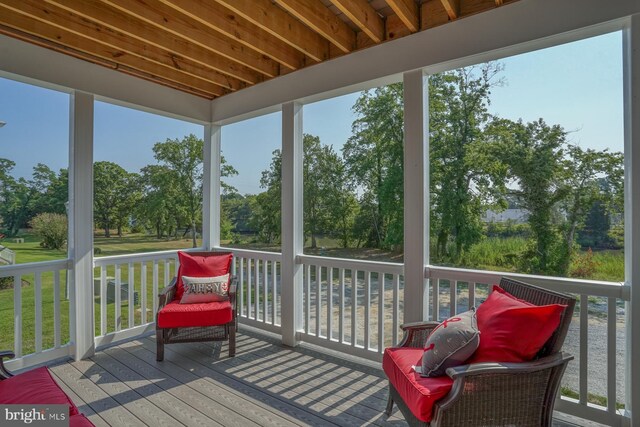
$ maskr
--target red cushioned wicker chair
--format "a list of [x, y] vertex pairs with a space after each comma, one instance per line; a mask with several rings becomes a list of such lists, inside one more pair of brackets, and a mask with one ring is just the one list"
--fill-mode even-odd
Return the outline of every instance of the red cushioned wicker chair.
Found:
[[[236, 323], [237, 305], [236, 298], [237, 280], [236, 276], [230, 276], [229, 301], [192, 304], [180, 304], [179, 277], [174, 277], [170, 284], [160, 292], [159, 297], [158, 311], [156, 315], [156, 330], [157, 352], [156, 359], [161, 362], [164, 358], [164, 344], [192, 342], [229, 341], [229, 357], [235, 356], [236, 344]], [[220, 257], [228, 257], [230, 265], [231, 252], [189, 252], [189, 256], [196, 256], [201, 258]], [[221, 274], [229, 273], [230, 268], [227, 268], [226, 272]], [[179, 269], [178, 276], [181, 274]]]
[[[394, 374], [394, 381], [399, 384], [397, 389], [389, 380], [389, 399], [385, 413], [390, 416], [395, 402], [410, 426], [441, 427], [510, 426], [551, 426], [553, 408], [563, 374], [568, 363], [574, 357], [560, 351], [568, 331], [576, 300], [570, 296], [550, 291], [503, 277], [499, 286], [515, 297], [535, 305], [562, 304], [568, 306], [562, 314], [559, 326], [532, 361], [523, 363], [478, 363], [447, 369], [446, 376], [434, 378], [418, 378], [410, 372], [411, 364], [419, 363], [425, 342], [430, 333], [439, 323], [435, 322], [421, 322], [403, 325], [404, 338], [397, 347], [386, 350], [383, 361], [387, 375]], [[405, 403], [402, 394], [412, 399]]]

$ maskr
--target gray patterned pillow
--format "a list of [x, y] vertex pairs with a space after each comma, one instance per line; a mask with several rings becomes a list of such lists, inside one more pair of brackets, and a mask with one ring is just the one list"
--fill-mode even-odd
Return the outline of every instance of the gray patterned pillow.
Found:
[[468, 311], [449, 318], [436, 327], [429, 336], [425, 345], [425, 351], [422, 359], [421, 376], [430, 377], [443, 376], [447, 368], [463, 365], [465, 361], [471, 357], [478, 347], [480, 342], [480, 333], [477, 326], [475, 308]]
[[204, 303], [219, 301], [224, 301], [228, 300], [229, 282], [229, 274], [213, 277], [196, 277], [182, 276], [182, 280], [184, 291], [183, 295], [180, 301], [181, 304]]

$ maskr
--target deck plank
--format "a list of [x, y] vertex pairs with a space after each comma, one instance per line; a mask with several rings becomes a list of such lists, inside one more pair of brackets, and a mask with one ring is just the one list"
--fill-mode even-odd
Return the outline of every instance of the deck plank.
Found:
[[[84, 414], [98, 427], [111, 426], [243, 426], [282, 427], [315, 426], [360, 426], [403, 427], [408, 425], [396, 407], [390, 418], [384, 415], [387, 397], [387, 382], [379, 364], [344, 355], [319, 351], [316, 347], [304, 345], [294, 349], [281, 345], [279, 338], [244, 329], [238, 336], [236, 357], [229, 358], [227, 343], [197, 343], [169, 345], [165, 347], [165, 359], [162, 363], [155, 360], [156, 343], [152, 336], [122, 343], [98, 352], [88, 360], [52, 364], [50, 368], [56, 380]], [[554, 427], [582, 425], [563, 415], [552, 423]]]

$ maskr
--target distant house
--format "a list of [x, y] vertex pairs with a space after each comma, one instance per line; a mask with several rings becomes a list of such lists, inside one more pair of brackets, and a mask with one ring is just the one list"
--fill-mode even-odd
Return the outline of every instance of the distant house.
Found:
[[491, 210], [487, 210], [483, 217], [483, 221], [488, 223], [491, 222], [504, 223], [502, 222], [512, 221], [518, 224], [526, 223], [528, 219], [529, 213], [527, 210], [519, 208], [510, 208], [499, 212]]

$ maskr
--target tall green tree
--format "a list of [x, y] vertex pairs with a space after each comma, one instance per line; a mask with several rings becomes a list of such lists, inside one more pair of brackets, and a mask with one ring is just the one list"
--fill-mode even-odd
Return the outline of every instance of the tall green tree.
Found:
[[111, 228], [117, 228], [120, 236], [122, 235], [122, 229], [133, 213], [141, 196], [138, 190], [138, 175], [130, 173], [120, 166], [112, 162], [106, 161], [94, 162], [94, 216], [97, 226], [103, 229], [105, 237], [111, 237]]
[[348, 172], [352, 176], [354, 184], [361, 192], [361, 198], [372, 203], [373, 211], [369, 211], [368, 229], [365, 233], [366, 244], [373, 247], [384, 247], [393, 248], [401, 246], [403, 239], [403, 92], [401, 84], [394, 84], [364, 92], [354, 104], [353, 111], [357, 116], [352, 126], [352, 135], [343, 147], [343, 156]]
[[493, 157], [488, 149], [489, 142], [485, 137], [485, 129], [491, 117], [488, 110], [492, 88], [503, 83], [499, 77], [502, 67], [495, 62], [434, 75], [429, 78], [430, 184], [432, 207], [431, 233], [436, 243], [435, 257], [455, 260], [473, 244], [479, 241], [482, 235], [482, 216], [488, 207], [504, 206], [504, 181], [505, 169], [498, 158]]

